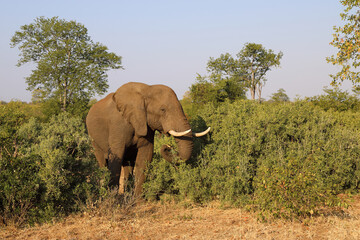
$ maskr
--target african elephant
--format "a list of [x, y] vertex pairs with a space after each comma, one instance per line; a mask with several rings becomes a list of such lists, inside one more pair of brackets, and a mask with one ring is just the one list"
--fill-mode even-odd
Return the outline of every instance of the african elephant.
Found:
[[[120, 87], [115, 93], [111, 93], [91, 107], [86, 119], [86, 123], [89, 135], [92, 141], [96, 157], [100, 167], [108, 167], [111, 173], [110, 185], [116, 186], [120, 184], [119, 191], [121, 194], [124, 190], [124, 183], [127, 179], [131, 171], [134, 171], [135, 181], [135, 196], [141, 195], [142, 191], [142, 185], [145, 180], [145, 175], [144, 171], [147, 165], [152, 159], [154, 147], [154, 135], [156, 130], [167, 135], [174, 135], [178, 150], [177, 156], [186, 161], [190, 158], [193, 147], [193, 136], [203, 136], [211, 129], [209, 128], [204, 132], [196, 134], [192, 133], [189, 122], [187, 121], [180, 103], [176, 95], [172, 89], [163, 85], [148, 85], [141, 83], [130, 82]], [[171, 163], [175, 157], [171, 152], [170, 146], [164, 145], [161, 149], [162, 156]]]

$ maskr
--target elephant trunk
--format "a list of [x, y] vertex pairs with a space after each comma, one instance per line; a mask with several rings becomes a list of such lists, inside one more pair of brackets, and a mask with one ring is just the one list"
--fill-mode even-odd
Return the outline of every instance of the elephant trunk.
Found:
[[162, 157], [166, 159], [168, 162], [173, 163], [177, 163], [176, 159], [181, 158], [179, 159], [185, 162], [190, 159], [193, 148], [193, 144], [192, 133], [190, 132], [191, 133], [184, 135], [186, 136], [179, 137], [175, 137], [175, 140], [178, 147], [178, 152], [176, 153], [172, 153], [172, 149], [171, 147], [167, 145], [163, 145], [161, 149], [161, 153]]

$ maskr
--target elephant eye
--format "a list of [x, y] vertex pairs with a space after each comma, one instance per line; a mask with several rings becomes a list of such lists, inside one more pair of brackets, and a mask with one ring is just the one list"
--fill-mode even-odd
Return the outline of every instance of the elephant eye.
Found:
[[163, 114], [164, 113], [166, 112], [166, 108], [165, 107], [161, 107], [160, 110]]

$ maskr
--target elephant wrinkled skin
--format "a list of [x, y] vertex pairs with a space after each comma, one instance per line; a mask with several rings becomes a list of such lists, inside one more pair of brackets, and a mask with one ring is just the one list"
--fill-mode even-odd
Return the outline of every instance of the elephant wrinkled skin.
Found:
[[[128, 178], [130, 173], [134, 170], [135, 182], [135, 196], [141, 195], [142, 189], [142, 185], [145, 180], [145, 169], [147, 165], [152, 159], [154, 147], [154, 134], [156, 130], [162, 133], [174, 135], [178, 148], [178, 155], [182, 160], [186, 161], [190, 158], [193, 147], [193, 134], [184, 113], [180, 103], [176, 95], [172, 89], [163, 85], [149, 85], [134, 82], [125, 84], [118, 89], [115, 93], [111, 93], [91, 107], [86, 119], [86, 124], [95, 152], [96, 157], [100, 167], [108, 167], [111, 173], [110, 185], [116, 186], [120, 184], [119, 191], [121, 194], [124, 190], [124, 183]], [[171, 152], [169, 146], [164, 145], [161, 150], [162, 156], [168, 161], [172, 162], [175, 156]]]

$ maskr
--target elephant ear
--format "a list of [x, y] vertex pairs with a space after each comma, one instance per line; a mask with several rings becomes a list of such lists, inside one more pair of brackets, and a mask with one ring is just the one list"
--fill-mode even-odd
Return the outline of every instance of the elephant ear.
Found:
[[147, 122], [145, 105], [145, 101], [142, 95], [134, 90], [126, 88], [119, 88], [113, 96], [113, 99], [116, 104], [118, 110], [122, 113], [124, 117], [133, 127], [137, 136], [147, 136]]

